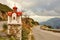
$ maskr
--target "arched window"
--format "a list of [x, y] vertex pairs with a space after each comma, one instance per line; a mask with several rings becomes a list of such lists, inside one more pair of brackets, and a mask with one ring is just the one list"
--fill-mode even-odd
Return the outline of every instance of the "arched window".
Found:
[[15, 17], [13, 17], [13, 20], [15, 20]]
[[16, 20], [16, 13], [13, 13], [12, 16], [12, 20]]

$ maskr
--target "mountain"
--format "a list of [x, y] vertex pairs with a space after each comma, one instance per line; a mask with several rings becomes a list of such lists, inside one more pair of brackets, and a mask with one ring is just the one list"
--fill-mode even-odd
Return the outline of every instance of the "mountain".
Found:
[[44, 22], [40, 22], [41, 25], [48, 25], [53, 27], [54, 28], [60, 28], [60, 18], [52, 18]]

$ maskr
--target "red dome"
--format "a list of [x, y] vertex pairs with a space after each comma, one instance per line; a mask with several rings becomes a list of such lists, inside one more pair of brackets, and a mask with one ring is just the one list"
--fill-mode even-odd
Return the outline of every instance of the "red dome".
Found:
[[15, 7], [14, 5], [13, 9], [17, 9], [16, 5]]
[[17, 12], [17, 14], [16, 12], [17, 16], [21, 16], [22, 14], [22, 12]]
[[[18, 16], [21, 16], [22, 14], [22, 12], [16, 12], [17, 17]], [[12, 16], [13, 12], [8, 12], [8, 16]]]
[[8, 16], [12, 16], [12, 12], [8, 12]]

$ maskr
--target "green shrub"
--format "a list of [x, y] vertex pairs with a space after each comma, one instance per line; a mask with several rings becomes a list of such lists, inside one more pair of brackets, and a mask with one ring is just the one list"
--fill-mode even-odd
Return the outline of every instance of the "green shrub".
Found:
[[11, 40], [16, 40], [16, 38], [12, 36], [8, 39]]
[[23, 27], [22, 34], [22, 40], [28, 40], [28, 38], [29, 30], [28, 30], [24, 28]]
[[5, 29], [7, 29], [7, 24], [3, 24], [3, 29], [7, 30]]

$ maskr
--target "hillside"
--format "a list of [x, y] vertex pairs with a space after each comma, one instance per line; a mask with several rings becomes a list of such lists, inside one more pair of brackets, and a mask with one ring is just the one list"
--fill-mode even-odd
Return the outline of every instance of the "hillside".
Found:
[[11, 11], [13, 10], [6, 5], [0, 3], [0, 11], [3, 13], [10, 11]]
[[27, 18], [29, 17], [25, 18], [22, 18], [23, 27], [24, 26], [29, 28], [34, 26], [35, 25], [39, 25], [39, 23], [35, 21], [31, 18]]
[[7, 20], [7, 14], [5, 14], [9, 11], [11, 11], [13, 10], [6, 5], [0, 3], [0, 21]]

